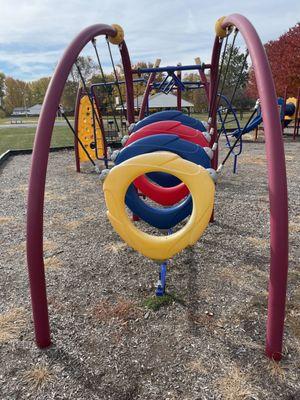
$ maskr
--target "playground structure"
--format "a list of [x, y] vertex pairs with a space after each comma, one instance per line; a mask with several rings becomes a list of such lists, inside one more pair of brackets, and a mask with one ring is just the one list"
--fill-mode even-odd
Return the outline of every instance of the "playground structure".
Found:
[[[277, 361], [281, 358], [284, 323], [288, 262], [288, 213], [285, 163], [281, 124], [275, 91], [270, 69], [263, 46], [254, 28], [246, 18], [236, 13], [218, 20], [216, 24], [216, 35], [210, 64], [201, 64], [198, 59], [194, 66], [155, 67], [132, 70], [128, 51], [122, 29], [117, 25], [94, 25], [83, 30], [67, 48], [54, 73], [46, 95], [35, 138], [29, 187], [27, 222], [27, 255], [36, 341], [39, 347], [46, 347], [51, 344], [43, 256], [43, 209], [46, 174], [52, 131], [62, 91], [71, 69], [81, 51], [89, 41], [93, 44], [99, 61], [95, 38], [104, 35], [110, 43], [118, 46], [122, 60], [126, 90], [126, 124], [129, 128], [129, 136], [123, 150], [115, 156], [115, 167], [102, 173], [104, 194], [108, 209], [108, 216], [114, 228], [129, 245], [148, 257], [161, 261], [162, 265], [160, 274], [161, 284], [156, 291], [162, 295], [165, 280], [167, 260], [179, 251], [196, 242], [208, 224], [213, 211], [216, 170], [220, 173], [227, 159], [239, 142], [246, 129], [252, 121], [253, 115], [243, 128], [238, 127], [226, 158], [218, 164], [218, 142], [223, 129], [218, 129], [217, 122], [219, 107], [219, 100], [222, 96], [220, 89], [220, 79], [225, 51], [230, 37], [235, 38], [239, 31], [246, 43], [255, 72], [260, 101], [261, 113], [264, 125], [270, 202], [270, 246], [271, 250], [267, 328], [266, 337], [266, 354]], [[76, 127], [70, 126], [74, 134], [77, 165], [86, 157], [99, 170], [94, 160], [103, 160], [107, 168], [109, 159], [105, 140], [103, 123], [97, 103], [83, 80], [84, 95], [88, 96], [83, 104], [78, 96], [77, 109], [85, 107], [86, 112], [90, 112], [94, 122], [93, 132], [87, 132], [93, 139], [93, 158], [78, 135]], [[180, 94], [185, 88], [180, 78], [181, 71], [195, 70], [199, 72], [199, 85], [204, 89], [208, 99], [209, 110], [207, 124], [188, 118], [180, 112]], [[165, 92], [174, 88], [178, 91], [178, 112], [145, 117], [149, 93], [157, 73], [167, 73], [161, 87]], [[133, 87], [135, 74], [148, 74], [145, 92], [139, 115], [139, 122], [135, 123]], [[139, 230], [130, 219], [125, 210], [125, 203], [134, 213], [154, 226], [168, 231], [169, 235], [158, 237], [147, 234]], [[157, 208], [142, 202], [138, 190], [162, 205], [166, 197], [168, 208]], [[173, 233], [175, 225], [190, 215], [187, 225]], [[223, 128], [232, 102], [230, 98], [227, 111], [222, 120]], [[81, 113], [77, 111], [76, 124], [85, 123], [79, 119]], [[206, 80], [205, 71], [210, 71], [210, 81]], [[61, 108], [63, 117], [69, 122]]]
[[[75, 109], [75, 142], [76, 169], [79, 173], [81, 164], [94, 160], [104, 160], [106, 165], [109, 158], [107, 151], [110, 146], [119, 147], [127, 136], [127, 122], [124, 116], [126, 114], [120, 88], [125, 82], [117, 80], [113, 82], [103, 82], [91, 85], [90, 90], [84, 83], [85, 90], [90, 92], [90, 96], [80, 87], [78, 91], [77, 102]], [[133, 83], [145, 85], [140, 108], [135, 104], [135, 109], [139, 110], [138, 122], [149, 116], [149, 95], [154, 90], [158, 93], [166, 93], [175, 92], [177, 100], [177, 110], [182, 111], [182, 91], [204, 89], [206, 97], [208, 85], [207, 78], [204, 72], [199, 69], [200, 82], [181, 80], [181, 67], [176, 76], [174, 70], [179, 67], [159, 67], [160, 59], [155, 61], [154, 68], [144, 68], [133, 71], [141, 75], [150, 72], [148, 79], [142, 78], [133, 79]], [[224, 136], [229, 150], [228, 155], [234, 156], [233, 173], [237, 172], [238, 157], [243, 153], [243, 136], [254, 131], [254, 140], [258, 140], [258, 131], [263, 129], [263, 121], [259, 98], [248, 120], [243, 127], [239, 120], [237, 112], [232, 103], [234, 96], [229, 99], [223, 94], [218, 94], [218, 106], [217, 110], [218, 124], [218, 136]], [[284, 96], [277, 99], [282, 127], [282, 131], [293, 123], [293, 140], [299, 134], [300, 112], [299, 106], [300, 102], [300, 90], [297, 97], [287, 97], [287, 89]], [[114, 85], [118, 87], [122, 106], [118, 108], [121, 110], [119, 123], [111, 89]], [[112, 115], [108, 117], [103, 115], [101, 107], [103, 96], [108, 93], [108, 101]], [[166, 113], [164, 118], [159, 113], [152, 116], [151, 124], [158, 120], [167, 120], [176, 119], [175, 114]], [[207, 125], [205, 121], [194, 120], [199, 130], [205, 133]], [[157, 73], [167, 72], [166, 76], [160, 82], [154, 81]], [[101, 98], [97, 93], [97, 88], [105, 88]], [[193, 71], [194, 66], [184, 66], [183, 70]], [[90, 107], [92, 97], [95, 106]], [[139, 130], [145, 122], [139, 122]], [[199, 57], [195, 61], [201, 65]], [[185, 116], [178, 113], [184, 119], [189, 120]], [[86, 103], [86, 107], [80, 106]], [[102, 79], [105, 80], [104, 73]], [[227, 119], [230, 114], [231, 119]]]
[[292, 123], [294, 124], [293, 129], [293, 140], [299, 135], [300, 113], [300, 88], [298, 88], [297, 97], [287, 97], [288, 90], [289, 89], [285, 88], [284, 98], [282, 99], [281, 106], [281, 114], [283, 130], [287, 127]]
[[[292, 124], [293, 136], [294, 141], [299, 134], [300, 120], [300, 87], [297, 93], [297, 97], [287, 97], [287, 88], [285, 88], [284, 98], [278, 97], [278, 103], [282, 127], [282, 132], [284, 133], [286, 128], [290, 127]], [[255, 135], [254, 137], [257, 141], [259, 130], [264, 128], [261, 125], [263, 121], [260, 110], [258, 114], [255, 122], [249, 131], [251, 130], [255, 130]]]

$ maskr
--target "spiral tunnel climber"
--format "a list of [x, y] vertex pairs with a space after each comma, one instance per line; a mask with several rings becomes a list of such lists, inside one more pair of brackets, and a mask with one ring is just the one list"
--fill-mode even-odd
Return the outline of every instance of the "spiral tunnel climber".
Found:
[[[36, 340], [39, 347], [46, 347], [51, 344], [43, 253], [43, 228], [45, 183], [52, 132], [58, 110], [74, 135], [76, 168], [79, 173], [81, 162], [90, 162], [102, 179], [108, 217], [114, 229], [127, 244], [145, 256], [161, 263], [157, 295], [164, 295], [168, 260], [177, 253], [194, 244], [202, 235], [212, 216], [216, 182], [226, 161], [257, 116], [255, 109], [243, 127], [235, 116], [236, 129], [229, 133], [227, 116], [234, 111], [233, 102], [242, 72], [237, 77], [229, 100], [225, 100], [223, 90], [233, 47], [237, 34], [241, 34], [247, 49], [244, 60], [250, 56], [255, 73], [259, 98], [259, 105], [264, 127], [270, 199], [270, 246], [271, 250], [267, 329], [266, 334], [266, 352], [268, 356], [277, 360], [281, 359], [285, 309], [288, 261], [288, 243], [287, 190], [284, 152], [280, 118], [273, 80], [264, 48], [254, 28], [246, 18], [237, 13], [217, 20], [215, 31], [215, 38], [210, 64], [201, 63], [199, 58], [195, 58], [195, 64], [160, 67], [160, 59], [150, 68], [133, 68], [130, 59], [122, 28], [118, 25], [95, 24], [85, 29], [77, 35], [65, 51], [56, 69], [49, 85], [39, 120], [34, 145], [28, 194], [27, 227], [27, 257]], [[202, 121], [182, 113], [181, 93], [192, 88], [203, 90], [207, 103], [207, 121]], [[74, 69], [80, 80], [80, 88], [75, 108], [75, 121], [73, 126], [59, 102], [66, 84]], [[100, 81], [89, 87], [80, 68], [79, 55], [89, 42], [94, 50], [100, 73]], [[164, 93], [177, 93], [177, 110], [169, 110], [147, 115], [148, 101], [151, 90], [160, 90]], [[106, 43], [115, 80], [111, 83], [106, 81], [98, 45], [102, 38]], [[111, 155], [107, 145], [107, 128], [112, 124], [117, 129], [113, 134], [126, 133], [122, 141], [123, 147]], [[145, 88], [142, 102], [137, 118], [134, 101], [134, 82], [145, 82]], [[228, 153], [224, 160], [219, 164], [219, 139], [222, 134], [231, 135], [233, 142], [228, 143]], [[95, 94], [98, 86], [107, 94], [108, 114], [112, 121], [103, 117], [100, 101]], [[119, 79], [111, 45], [115, 48], [121, 58], [123, 69], [123, 82]], [[185, 71], [194, 71], [199, 78], [198, 82], [189, 82], [180, 76]], [[111, 88], [116, 88], [120, 103], [119, 120]], [[122, 96], [121, 84], [125, 86], [126, 108]], [[224, 60], [227, 53], [229, 61], [224, 74]], [[105, 168], [98, 166], [98, 161], [104, 163]], [[144, 223], [151, 226], [143, 231]], [[152, 233], [156, 230], [161, 230], [157, 236]]]
[[[154, 114], [150, 118], [140, 121], [136, 126], [141, 128], [134, 131], [125, 143], [124, 148], [116, 155], [115, 166], [110, 170], [104, 170], [102, 175], [105, 180], [103, 187], [109, 218], [116, 231], [129, 245], [144, 255], [152, 259], [165, 261], [186, 247], [195, 243], [204, 231], [210, 220], [214, 202], [214, 172], [211, 168], [211, 159], [212, 153], [206, 136], [202, 132], [180, 122], [175, 124], [168, 117], [172, 117], [173, 112], [165, 112], [163, 116]], [[135, 227], [125, 210], [125, 203], [131, 212], [157, 229], [170, 230], [185, 219], [190, 217], [186, 225], [176, 232], [164, 237], [158, 237], [147, 234]], [[146, 196], [154, 202], [156, 206], [144, 202], [142, 198]], [[184, 118], [184, 122], [194, 124], [193, 118]], [[150, 123], [160, 117], [167, 120], [160, 122]]]

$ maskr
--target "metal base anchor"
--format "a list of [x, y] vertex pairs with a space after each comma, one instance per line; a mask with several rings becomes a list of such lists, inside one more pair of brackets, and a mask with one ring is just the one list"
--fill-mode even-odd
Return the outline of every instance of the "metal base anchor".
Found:
[[157, 285], [156, 292], [156, 296], [164, 296], [165, 294], [166, 281], [167, 265], [167, 260], [160, 265], [159, 279]]

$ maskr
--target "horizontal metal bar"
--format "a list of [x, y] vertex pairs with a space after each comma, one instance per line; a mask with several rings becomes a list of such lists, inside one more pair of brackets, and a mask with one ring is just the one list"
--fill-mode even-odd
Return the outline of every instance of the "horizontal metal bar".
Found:
[[196, 65], [192, 65], [180, 66], [182, 65], [174, 66], [169, 66], [153, 68], [142, 68], [132, 69], [132, 73], [135, 74], [153, 73], [168, 72], [182, 71], [191, 70], [197, 70], [210, 68], [210, 64], [209, 66], [204, 64], [199, 65], [195, 64]]
[[[197, 88], [203, 87], [204, 85], [204, 83], [200, 82], [184, 81], [180, 81], [186, 86], [191, 86]], [[162, 82], [154, 82], [152, 85], [153, 88], [157, 88], [160, 84]]]
[[[120, 81], [102, 82], [96, 83], [91, 85], [91, 88], [101, 86], [110, 86], [119, 84], [123, 84], [127, 83], [123, 80], [124, 81]], [[135, 78], [137, 79], [133, 79], [133, 83], [145, 82], [146, 84], [146, 80], [143, 78]]]

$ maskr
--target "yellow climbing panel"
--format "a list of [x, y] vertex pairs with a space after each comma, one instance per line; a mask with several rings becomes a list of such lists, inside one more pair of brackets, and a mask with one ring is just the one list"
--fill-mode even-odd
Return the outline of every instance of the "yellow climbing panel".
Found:
[[[88, 96], [84, 94], [80, 101], [78, 112], [78, 125], [77, 131], [78, 137], [93, 160], [97, 159], [96, 154], [96, 144], [97, 146], [97, 153], [98, 157], [104, 157], [104, 145], [103, 134], [101, 128], [97, 119], [96, 114], [93, 122], [93, 113], [91, 103]], [[85, 152], [81, 146], [78, 142], [78, 150], [79, 158], [80, 162], [85, 162], [89, 161], [88, 157]], [[99, 121], [101, 117], [96, 106], [96, 104], [94, 109], [98, 116]], [[93, 123], [95, 123], [96, 131], [96, 143], [95, 143]]]

